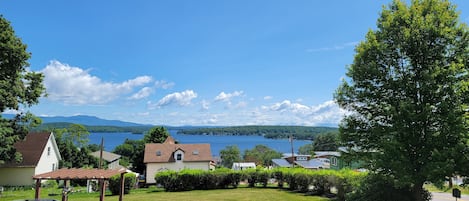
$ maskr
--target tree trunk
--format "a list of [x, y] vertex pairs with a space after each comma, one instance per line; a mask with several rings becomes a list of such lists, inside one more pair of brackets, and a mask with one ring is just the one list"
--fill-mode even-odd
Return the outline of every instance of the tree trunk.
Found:
[[423, 182], [418, 182], [412, 187], [412, 191], [413, 199], [415, 201], [426, 201], [423, 198]]

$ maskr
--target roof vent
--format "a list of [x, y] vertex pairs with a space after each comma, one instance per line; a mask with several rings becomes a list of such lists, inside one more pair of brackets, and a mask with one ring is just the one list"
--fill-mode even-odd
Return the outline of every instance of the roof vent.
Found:
[[199, 153], [199, 151], [198, 150], [194, 150], [193, 153], [193, 155], [198, 155]]
[[159, 151], [156, 151], [156, 155], [159, 156], [161, 156], [161, 151], [157, 150]]

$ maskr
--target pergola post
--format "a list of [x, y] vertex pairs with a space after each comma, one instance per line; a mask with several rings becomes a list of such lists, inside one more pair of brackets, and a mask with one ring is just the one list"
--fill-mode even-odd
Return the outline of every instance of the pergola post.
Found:
[[123, 197], [125, 190], [124, 192], [125, 188], [124, 190], [125, 186], [125, 179], [124, 174], [127, 172], [124, 172], [120, 174], [120, 186], [121, 186], [119, 194], [119, 201], [123, 201]]
[[99, 182], [100, 182], [101, 185], [99, 186], [101, 187], [100, 192], [100, 201], [104, 201], [105, 191], [106, 187], [105, 180], [101, 178]]
[[36, 179], [35, 192], [35, 198], [37, 201], [40, 197], [40, 191], [41, 183], [41, 179]]

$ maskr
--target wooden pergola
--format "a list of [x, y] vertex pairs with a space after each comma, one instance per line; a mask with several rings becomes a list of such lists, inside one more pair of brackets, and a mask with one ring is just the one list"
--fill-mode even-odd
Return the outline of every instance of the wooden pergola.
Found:
[[[121, 186], [119, 194], [119, 201], [123, 201], [124, 187], [124, 175], [127, 171], [124, 169], [117, 170], [91, 169], [81, 169], [83, 168], [78, 169], [74, 168], [70, 169], [63, 168], [65, 169], [58, 169], [58, 170], [33, 176], [36, 181], [35, 190], [35, 198], [36, 200], [40, 199], [40, 194], [41, 180], [64, 180], [64, 188], [67, 188], [67, 181], [72, 180], [88, 180], [95, 179], [99, 181], [100, 185], [100, 201], [104, 201], [104, 198], [106, 186], [104, 181], [109, 180], [113, 176], [120, 174], [120, 182]], [[63, 193], [62, 197], [62, 201], [67, 201], [68, 197]]]

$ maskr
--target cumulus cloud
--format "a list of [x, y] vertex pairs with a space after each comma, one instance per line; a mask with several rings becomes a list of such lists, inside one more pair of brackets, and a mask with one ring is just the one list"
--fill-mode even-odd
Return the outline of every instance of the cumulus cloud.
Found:
[[151, 94], [153, 90], [149, 87], [143, 87], [143, 88], [138, 91], [138, 92], [134, 94], [130, 97], [127, 99], [134, 100], [139, 100], [147, 97]]
[[192, 90], [188, 90], [181, 92], [177, 92], [170, 94], [167, 95], [161, 99], [155, 104], [149, 103], [150, 108], [158, 107], [158, 108], [167, 106], [172, 105], [186, 106], [191, 104], [192, 99], [196, 98], [197, 97], [197, 93], [196, 93]]
[[243, 94], [243, 91], [235, 91], [232, 93], [228, 93], [222, 92], [217, 96], [216, 96], [214, 100], [216, 101], [220, 101], [227, 102], [231, 101], [232, 98], [240, 96]]
[[206, 111], [209, 110], [210, 104], [211, 103], [205, 100], [202, 100], [201, 105], [201, 109], [202, 111]]
[[107, 82], [103, 81], [98, 77], [90, 75], [89, 70], [84, 70], [78, 67], [73, 67], [54, 60], [49, 63], [45, 68], [40, 71], [44, 74], [44, 82], [48, 95], [48, 99], [55, 101], [59, 101], [68, 104], [75, 104], [79, 105], [90, 104], [103, 104], [114, 100], [123, 95], [131, 92], [136, 87], [144, 85], [151, 82], [152, 78], [149, 76], [141, 76], [119, 83]]
[[313, 106], [309, 106], [297, 103], [294, 103], [288, 100], [284, 100], [284, 101], [267, 106], [263, 106], [262, 109], [266, 111], [279, 112], [284, 116], [294, 115], [297, 119], [295, 121], [300, 124], [305, 125], [332, 124], [337, 124], [342, 118], [346, 112], [340, 108], [338, 106], [334, 101], [330, 100], [318, 105]]
[[155, 83], [155, 87], [158, 88], [165, 89], [169, 89], [173, 87], [176, 84], [172, 82], [168, 82], [164, 80], [159, 80], [161, 81], [156, 81]]

